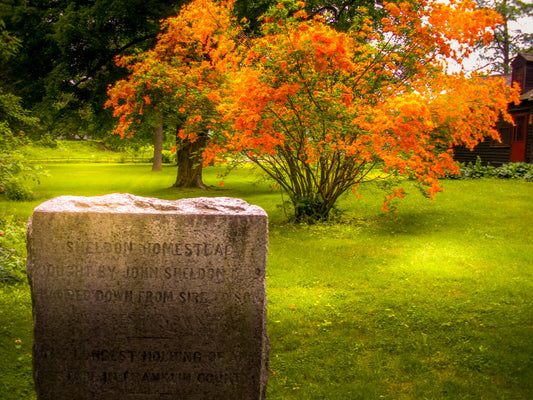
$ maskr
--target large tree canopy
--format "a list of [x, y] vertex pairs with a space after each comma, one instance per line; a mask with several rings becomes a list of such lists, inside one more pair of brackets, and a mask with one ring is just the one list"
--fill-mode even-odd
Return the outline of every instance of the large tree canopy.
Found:
[[23, 48], [4, 70], [5, 78], [12, 90], [20, 95], [26, 107], [34, 109], [47, 130], [77, 129], [83, 121], [88, 121], [94, 112], [99, 122], [92, 127], [92, 132], [110, 127], [110, 119], [101, 115], [108, 85], [125, 76], [125, 71], [114, 63], [115, 56], [136, 49], [148, 49], [154, 42], [159, 29], [159, 20], [175, 13], [184, 1], [96, 0], [80, 2], [65, 0], [27, 0], [0, 4], [0, 17], [6, 21], [8, 30], [16, 35], [23, 44]]
[[[31, 198], [31, 192], [24, 181], [28, 179], [37, 179], [40, 174], [38, 166], [27, 163], [21, 149], [25, 142], [24, 129], [35, 127], [37, 120], [33, 117], [21, 106], [21, 98], [10, 92], [4, 81], [0, 79], [0, 193], [6, 194], [10, 198], [14, 200], [27, 200]], [[0, 19], [0, 71], [2, 71], [5, 64], [11, 58], [15, 56], [20, 47], [20, 41], [5, 30], [5, 25]]]
[[[167, 126], [176, 125], [177, 141], [178, 176], [175, 185], [181, 187], [204, 187], [201, 178], [201, 154], [208, 140], [209, 122], [215, 110], [215, 104], [212, 100], [222, 85], [225, 71], [220, 69], [222, 64], [230, 64], [229, 60], [219, 61], [230, 53], [221, 43], [235, 45], [259, 34], [260, 13], [265, 12], [271, 4], [277, 4], [270, 0], [257, 1], [237, 1], [232, 12], [233, 2], [230, 6], [223, 2], [194, 2], [182, 8], [178, 16], [169, 18], [162, 23], [162, 31], [154, 48], [133, 57], [121, 57], [118, 64], [127, 68], [131, 73], [128, 79], [120, 80], [109, 90], [110, 100], [106, 105], [114, 107], [114, 115], [122, 118], [115, 132], [124, 137], [130, 137], [156, 119], [156, 149], [160, 148], [161, 123]], [[345, 25], [356, 12], [356, 4], [366, 0], [331, 2], [309, 6], [310, 11], [318, 15], [324, 14], [332, 24]], [[192, 135], [185, 132], [191, 132], [193, 126], [195, 130]], [[145, 98], [150, 98], [150, 104], [146, 103]]]
[[[336, 30], [348, 30], [358, 21], [362, 13], [366, 16], [370, 16], [375, 24], [379, 24], [382, 14], [382, 7], [374, 0], [308, 0], [304, 8], [310, 17], [317, 15], [323, 16], [329, 25], [333, 26]], [[277, 0], [236, 0], [234, 7], [235, 13], [240, 21], [243, 17], [248, 21], [247, 34], [254, 36], [260, 33], [261, 29], [261, 16], [265, 14], [271, 6], [275, 6], [279, 3], [284, 3]]]
[[[106, 99], [106, 90], [109, 85], [125, 77], [127, 73], [123, 68], [115, 64], [114, 59], [117, 55], [131, 54], [135, 50], [146, 50], [153, 46], [160, 27], [160, 20], [177, 14], [182, 5], [187, 4], [190, 0], [157, 0], [148, 2], [139, 0], [100, 0], [82, 1], [60, 0], [17, 0], [0, 3], [0, 18], [6, 22], [7, 29], [24, 44], [17, 56], [3, 67], [2, 77], [8, 86], [22, 98], [24, 106], [37, 112], [45, 131], [55, 131], [60, 134], [82, 129], [94, 135], [100, 131], [104, 133], [110, 131], [112, 121], [102, 107]], [[329, 12], [334, 23], [336, 17], [344, 24], [355, 11], [355, 3], [365, 3], [370, 0], [333, 1], [312, 1], [309, 6], [310, 12]], [[238, 0], [237, 5], [237, 16], [249, 20], [249, 33], [259, 30], [258, 18], [277, 0]]]
[[162, 22], [162, 33], [158, 35], [157, 42], [153, 49], [133, 56], [124, 56], [117, 59], [118, 64], [127, 68], [130, 72], [128, 78], [119, 81], [108, 90], [109, 100], [106, 105], [113, 108], [113, 114], [121, 119], [115, 131], [123, 137], [131, 137], [139, 128], [157, 115], [160, 121], [165, 118], [177, 126], [178, 148], [178, 176], [175, 185], [181, 187], [202, 187], [201, 176], [202, 159], [201, 154], [205, 147], [213, 120], [216, 116], [216, 103], [219, 99], [219, 90], [223, 84], [229, 67], [236, 64], [233, 58], [237, 55], [236, 46], [241, 37], [241, 31], [232, 17], [232, 9], [224, 1], [219, 4], [206, 0], [196, 0], [183, 7], [177, 16], [168, 18]]

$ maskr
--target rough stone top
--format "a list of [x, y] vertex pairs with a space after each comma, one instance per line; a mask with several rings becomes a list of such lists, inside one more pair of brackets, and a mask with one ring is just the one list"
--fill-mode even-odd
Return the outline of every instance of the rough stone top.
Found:
[[266, 212], [262, 208], [252, 205], [241, 199], [226, 197], [216, 197], [210, 198], [206, 197], [182, 199], [174, 201], [143, 197], [127, 194], [117, 193], [92, 197], [70, 196], [60, 196], [44, 202], [35, 208], [34, 212], [54, 213], [59, 212], [84, 213], [105, 213], [144, 214], [172, 214], [205, 215], [244, 215], [267, 216]]

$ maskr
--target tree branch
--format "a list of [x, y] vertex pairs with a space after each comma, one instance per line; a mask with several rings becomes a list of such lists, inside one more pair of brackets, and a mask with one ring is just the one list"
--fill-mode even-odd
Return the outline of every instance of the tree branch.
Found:
[[94, 74], [96, 73], [106, 65], [112, 61], [113, 61], [115, 57], [119, 55], [126, 50], [140, 43], [150, 39], [155, 39], [157, 36], [157, 34], [150, 34], [136, 39], [116, 50], [117, 51], [101, 60], [92, 68], [88, 70], [86, 75], [80, 80], [74, 84], [74, 87], [78, 87], [81, 84], [91, 79]]

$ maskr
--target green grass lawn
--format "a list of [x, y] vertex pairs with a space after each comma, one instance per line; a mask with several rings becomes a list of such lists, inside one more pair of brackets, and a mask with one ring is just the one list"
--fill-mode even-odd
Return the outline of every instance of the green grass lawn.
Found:
[[141, 147], [137, 150], [119, 151], [115, 151], [102, 142], [89, 140], [59, 140], [52, 142], [53, 146], [42, 146], [35, 145], [24, 147], [24, 153], [27, 159], [44, 163], [53, 162], [58, 162], [77, 163], [81, 162], [102, 163], [112, 163], [139, 162], [143, 160], [148, 163], [153, 155], [153, 147], [147, 146]]
[[[444, 190], [434, 202], [424, 199], [409, 181], [403, 187], [409, 194], [399, 205], [399, 213], [381, 213], [382, 193], [372, 186], [361, 187], [362, 199], [346, 196], [339, 205], [345, 212], [340, 223], [294, 226], [285, 222], [281, 195], [243, 166], [224, 179], [224, 187], [218, 186], [225, 168], [207, 168], [204, 181], [213, 188], [207, 191], [173, 189], [176, 168], [167, 166], [162, 173], [151, 173], [149, 165], [107, 164], [51, 164], [46, 166], [50, 173], [35, 190], [38, 194], [33, 202], [15, 203], [0, 199], [0, 213], [27, 219], [36, 205], [49, 198], [60, 195], [97, 195], [115, 192], [125, 192], [168, 199], [202, 196], [229, 196], [242, 198], [265, 209], [270, 219], [270, 244], [267, 276], [268, 306], [268, 327], [272, 348], [267, 399], [392, 399], [484, 399], [488, 400], [533, 399], [533, 184], [519, 181], [482, 180], [444, 181]], [[0, 287], [0, 399], [35, 399], [31, 377], [31, 301], [27, 284]]]

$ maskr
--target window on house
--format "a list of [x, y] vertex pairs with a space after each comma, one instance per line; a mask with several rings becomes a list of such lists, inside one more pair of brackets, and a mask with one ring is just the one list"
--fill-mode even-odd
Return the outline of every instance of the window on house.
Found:
[[513, 82], [516, 82], [520, 84], [522, 90], [522, 94], [523, 92], [525, 82], [524, 77], [525, 79], [525, 67], [522, 66], [522, 67], [515, 68], [513, 72]]
[[501, 123], [497, 125], [497, 129], [500, 135], [501, 143], [495, 140], [491, 139], [490, 143], [490, 147], [511, 147], [511, 144], [515, 142], [522, 142], [525, 140], [527, 123], [527, 115], [514, 115], [513, 118], [516, 124]]
[[499, 142], [493, 139], [491, 139], [490, 146], [493, 147], [510, 147], [511, 145], [511, 139], [513, 132], [513, 125], [509, 124], [502, 124], [497, 127], [497, 129], [500, 135], [501, 141], [502, 142]]

